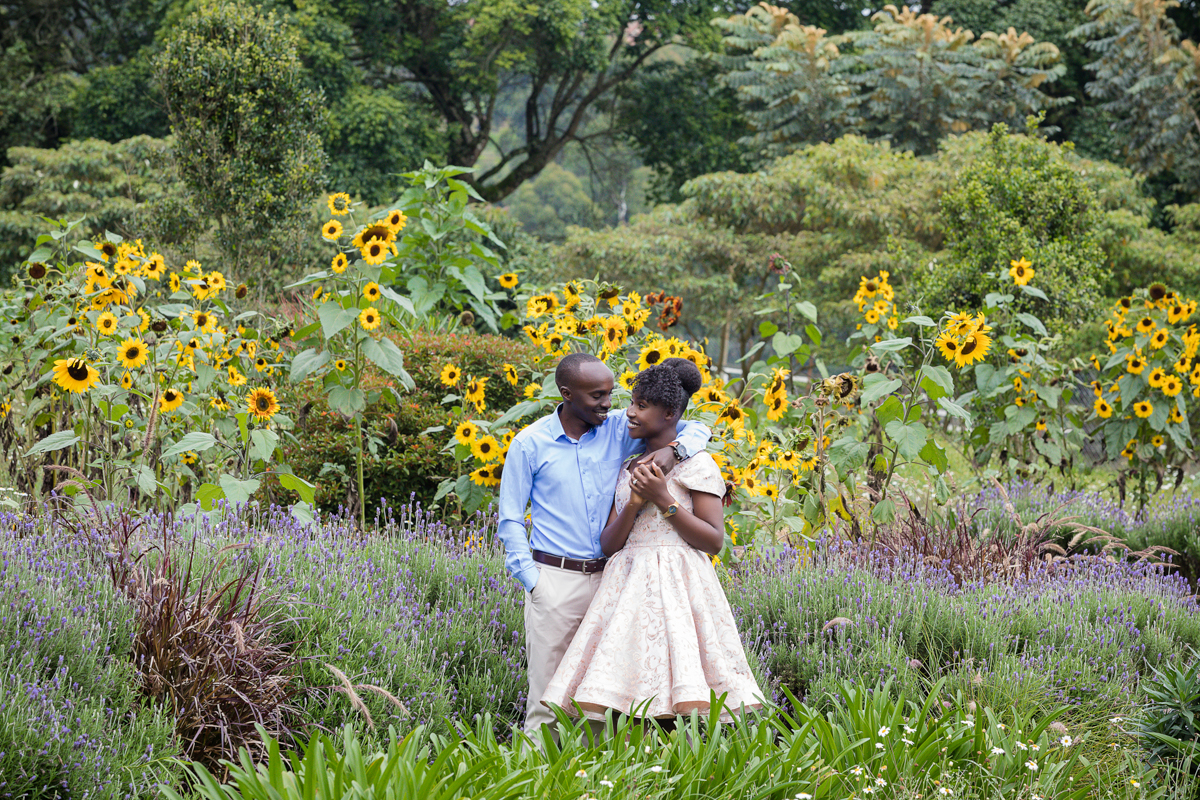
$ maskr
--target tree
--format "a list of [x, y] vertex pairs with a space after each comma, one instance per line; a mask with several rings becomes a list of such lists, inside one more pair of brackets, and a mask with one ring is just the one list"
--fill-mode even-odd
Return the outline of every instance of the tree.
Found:
[[952, 20], [889, 5], [872, 17], [874, 28], [827, 38], [825, 29], [802, 25], [797, 16], [762, 2], [756, 9], [718, 22], [725, 33], [731, 54], [725, 63], [731, 69], [726, 81], [737, 89], [755, 132], [746, 142], [762, 147], [767, 156], [776, 156], [802, 143], [829, 140], [844, 132], [860, 132], [872, 138], [887, 138], [895, 147], [926, 155], [935, 151], [938, 141], [947, 134], [985, 128], [996, 122], [1023, 123], [1026, 115], [1063, 103], [1045, 94], [1041, 87], [1062, 75], [1058, 48], [1011, 29], [1002, 33], [986, 32], [977, 38], [971, 31], [951, 27]]
[[681, 200], [680, 187], [689, 180], [704, 174], [726, 171], [746, 172], [750, 167], [747, 148], [738, 141], [749, 134], [748, 124], [740, 110], [734, 90], [719, 81], [721, 69], [708, 57], [694, 57], [681, 64], [668, 61], [652, 64], [621, 90], [618, 127], [645, 164], [655, 170], [649, 194], [658, 202], [677, 202]]
[[317, 131], [323, 126], [324, 112], [318, 96], [304, 85], [304, 76], [296, 52], [296, 37], [272, 14], [264, 15], [251, 5], [237, 2], [206, 5], [183, 21], [167, 41], [156, 63], [158, 81], [166, 102], [176, 140], [179, 172], [203, 211], [217, 221], [221, 243], [238, 265], [253, 256], [276, 259], [289, 234], [300, 224], [307, 201], [320, 190], [325, 157]]
[[1120, 138], [1128, 162], [1139, 172], [1150, 176], [1173, 170], [1186, 192], [1200, 192], [1200, 50], [1193, 41], [1181, 38], [1179, 28], [1167, 12], [1179, 5], [1175, 0], [1091, 0], [1086, 8], [1091, 20], [1076, 30], [1099, 57], [1087, 67], [1095, 73], [1095, 80], [1087, 85], [1088, 93], [1101, 101], [1113, 120], [1112, 128]]
[[470, 3], [448, 3], [443, 0], [378, 0], [348, 9], [359, 42], [377, 71], [394, 79], [419, 84], [448, 127], [447, 157], [450, 163], [471, 167], [494, 140], [497, 103], [506, 96], [519, 97], [520, 117], [513, 122], [523, 130], [519, 145], [504, 149], [495, 163], [473, 176], [477, 189], [489, 201], [501, 200], [555, 159], [569, 142], [578, 141], [588, 116], [612, 91], [635, 76], [651, 57], [668, 44], [707, 34], [712, 5], [694, 0], [648, 0], [636, 3], [616, 0], [548, 0], [513, 4], [510, 0], [482, 0]]

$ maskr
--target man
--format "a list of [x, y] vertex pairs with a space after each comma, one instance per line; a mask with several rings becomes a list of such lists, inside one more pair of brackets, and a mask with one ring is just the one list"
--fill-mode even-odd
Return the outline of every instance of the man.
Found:
[[[612, 504], [616, 482], [624, 461], [642, 445], [629, 437], [624, 413], [610, 414], [614, 381], [612, 371], [595, 356], [575, 352], [560, 360], [555, 377], [563, 401], [555, 411], [519, 432], [509, 446], [499, 492], [499, 536], [506, 547], [506, 568], [525, 587], [525, 621], [529, 679], [525, 731], [534, 735], [543, 723], [553, 725], [556, 717], [539, 702], [600, 585], [605, 561], [599, 539]], [[641, 459], [655, 461], [665, 474], [690, 454], [704, 450], [712, 433], [704, 424], [681, 421], [678, 441]], [[531, 504], [532, 536], [526, 538], [525, 513]]]

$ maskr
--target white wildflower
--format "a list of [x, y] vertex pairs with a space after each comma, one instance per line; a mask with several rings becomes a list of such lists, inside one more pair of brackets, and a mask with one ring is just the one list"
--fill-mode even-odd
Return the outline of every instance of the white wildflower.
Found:
[[1068, 735], [1065, 735], [1060, 738], [1059, 743], [1064, 747], [1068, 747], [1072, 746], [1073, 742], [1072, 738]]
[[801, 792], [795, 796], [795, 800], [812, 800], [812, 795], [808, 793]]
[[887, 785], [887, 781], [881, 777], [875, 779], [875, 785], [882, 787]]
[[649, 772], [650, 771], [654, 773], [658, 773], [662, 771], [662, 767], [658, 765], [654, 765], [649, 768]]
[[1018, 741], [1014, 744], [1018, 749], [1023, 751], [1028, 750], [1028, 747], [1023, 743]]
[[911, 740], [906, 738], [902, 738], [902, 742], [907, 745], [911, 746], [915, 743]]
[[606, 779], [604, 779], [599, 782], [601, 786], [608, 788], [614, 788], [615, 784], [613, 782]]
[[911, 727], [905, 724], [903, 727], [905, 733], [910, 735], [916, 733], [916, 729]]
[[991, 747], [991, 755], [1004, 755], [1006, 754], [1005, 750], [999, 747]]
[[855, 776], [859, 776], [863, 775], [864, 770], [861, 766], [857, 766], [850, 770], [850, 773]]
[[862, 794], [867, 795], [873, 794], [875, 790], [871, 786], [866, 786], [862, 788]]
[[1140, 782], [1135, 779], [1130, 779], [1130, 783], [1134, 788], [1138, 788], [1141, 786]]
[[580, 769], [575, 773], [575, 777], [580, 778], [586, 778], [587, 774], [584, 769]]
[[1027, 760], [1024, 765], [1031, 771], [1037, 772], [1038, 768], [1038, 765], [1036, 761], [1032, 760]]
[[884, 744], [880, 742], [876, 742], [875, 744], [875, 748], [879, 750], [881, 750], [885, 749], [885, 748]]
[[950, 796], [953, 794], [952, 790], [947, 787], [943, 786], [938, 789], [939, 794], [943, 796]]
[[1030, 747], [1034, 752], [1040, 751], [1040, 745], [1036, 744], [1031, 744]]
[[890, 732], [890, 728], [886, 726], [882, 726], [878, 732], [878, 736], [882, 737], [887, 736]]

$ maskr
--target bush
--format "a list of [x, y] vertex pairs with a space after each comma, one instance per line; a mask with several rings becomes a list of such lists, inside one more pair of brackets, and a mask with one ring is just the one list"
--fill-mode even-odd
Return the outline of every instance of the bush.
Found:
[[[1065, 331], [1084, 323], [1098, 310], [1101, 282], [1104, 278], [1104, 255], [1095, 231], [1102, 218], [1094, 191], [1066, 158], [1061, 147], [1030, 136], [1009, 135], [1006, 125], [994, 126], [978, 159], [963, 171], [956, 184], [940, 199], [950, 252], [922, 277], [919, 295], [922, 309], [972, 311], [985, 307], [985, 296], [992, 292], [1005, 293], [1007, 288], [999, 276], [1006, 275], [1010, 261], [1024, 257], [1032, 262], [1043, 291], [1050, 299], [1019, 298], [1017, 305], [1019, 311], [1035, 311], [1053, 330]], [[991, 271], [993, 278], [981, 277]]]
[[[450, 439], [450, 411], [440, 403], [449, 390], [440, 381], [442, 366], [453, 362], [467, 376], [488, 378], [487, 406], [506, 410], [517, 402], [517, 390], [503, 378], [502, 364], [526, 365], [539, 355], [542, 350], [522, 341], [486, 334], [394, 334], [390, 336], [404, 354], [406, 368], [416, 385], [415, 391], [400, 395], [400, 404], [381, 402], [368, 406], [364, 416], [370, 458], [364, 466], [364, 489], [367, 510], [376, 508], [383, 499], [396, 507], [414, 498], [421, 503], [431, 503], [440, 480], [457, 474], [459, 462], [441, 450]], [[330, 411], [321, 387], [313, 381], [284, 389], [287, 405], [300, 410], [296, 434], [299, 441], [284, 445], [285, 458], [297, 475], [317, 484], [317, 507], [330, 511], [352, 503], [354, 462], [353, 427], [344, 417]], [[374, 372], [368, 378], [376, 387], [393, 383], [384, 373]], [[423, 434], [427, 429], [441, 426], [446, 429]]]

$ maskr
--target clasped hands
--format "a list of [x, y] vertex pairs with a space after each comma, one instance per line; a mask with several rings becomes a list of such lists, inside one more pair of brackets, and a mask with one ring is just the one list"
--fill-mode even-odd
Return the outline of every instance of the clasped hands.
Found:
[[648, 501], [663, 509], [676, 501], [667, 488], [666, 477], [662, 470], [657, 463], [651, 462], [637, 464], [632, 471], [630, 483], [631, 487], [630, 503], [640, 506]]

